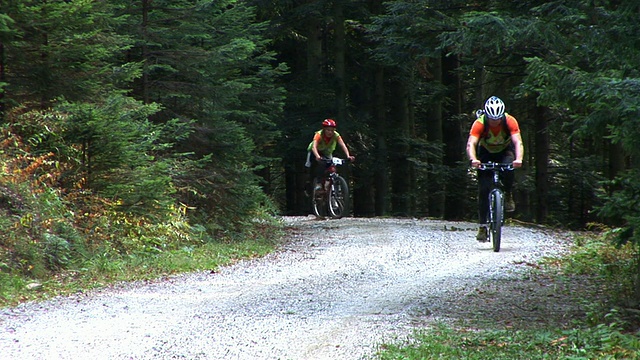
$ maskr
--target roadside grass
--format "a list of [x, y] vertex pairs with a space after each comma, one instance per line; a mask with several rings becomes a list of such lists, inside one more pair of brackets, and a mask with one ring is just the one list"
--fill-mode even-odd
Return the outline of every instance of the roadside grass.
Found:
[[574, 237], [574, 246], [568, 254], [562, 257], [545, 259], [540, 262], [540, 270], [555, 277], [588, 276], [601, 286], [601, 294], [606, 294], [606, 298], [590, 298], [591, 291], [586, 291], [582, 295], [586, 311], [584, 319], [573, 322], [571, 329], [564, 326], [540, 328], [513, 327], [491, 328], [485, 324], [467, 323], [456, 325], [440, 323], [418, 330], [406, 340], [380, 344], [374, 358], [379, 360], [460, 359], [640, 359], [640, 323], [637, 312], [626, 308], [632, 301], [634, 284], [632, 280], [636, 278], [638, 249], [632, 245], [616, 246], [604, 235], [587, 234]]
[[481, 330], [455, 329], [440, 323], [433, 328], [417, 332], [408, 343], [382, 344], [377, 359], [385, 360], [412, 359], [503, 359], [507, 360], [524, 359], [640, 359], [640, 339], [633, 334], [626, 334], [614, 325], [602, 325], [592, 328], [579, 328], [567, 330]]
[[275, 238], [251, 237], [242, 240], [209, 242], [203, 245], [162, 252], [155, 254], [122, 255], [116, 256], [106, 253], [96, 255], [42, 281], [14, 272], [0, 272], [0, 307], [14, 306], [22, 302], [44, 300], [60, 295], [67, 295], [103, 287], [120, 282], [140, 280], [153, 280], [176, 274], [200, 271], [217, 271], [220, 267], [232, 264], [242, 259], [260, 257], [273, 251], [277, 246], [278, 229], [273, 229], [271, 235]]

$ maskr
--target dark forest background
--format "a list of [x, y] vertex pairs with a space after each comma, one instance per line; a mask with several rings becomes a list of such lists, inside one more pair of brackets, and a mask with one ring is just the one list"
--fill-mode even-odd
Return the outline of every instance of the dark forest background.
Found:
[[[618, 242], [637, 242], [640, 219], [640, 69], [640, 3], [630, 0], [513, 1], [251, 0], [239, 1], [179, 0], [47, 1], [3, 0], [0, 6], [0, 159], [1, 248], [9, 265], [27, 267], [26, 255], [16, 250], [26, 241], [55, 247], [76, 246], [75, 251], [93, 251], [106, 245], [113, 252], [176, 247], [246, 230], [264, 216], [309, 214], [309, 199], [304, 196], [306, 146], [324, 118], [333, 118], [357, 161], [340, 169], [352, 186], [353, 216], [427, 217], [451, 220], [476, 220], [476, 186], [463, 147], [475, 112], [491, 94], [501, 97], [520, 124], [525, 145], [524, 167], [517, 172], [515, 219], [569, 229], [614, 229]], [[50, 268], [65, 265], [58, 255], [45, 264]]]

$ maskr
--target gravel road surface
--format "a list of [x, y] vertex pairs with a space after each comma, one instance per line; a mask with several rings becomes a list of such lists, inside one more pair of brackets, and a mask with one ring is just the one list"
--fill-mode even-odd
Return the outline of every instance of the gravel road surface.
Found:
[[[284, 221], [291, 227], [291, 239], [277, 252], [263, 258], [244, 261], [214, 273], [206, 272], [183, 275], [151, 283], [132, 283], [39, 303], [30, 303], [0, 310], [0, 359], [362, 359], [371, 358], [380, 342], [406, 338], [415, 329], [440, 321], [455, 321], [484, 311], [482, 303], [493, 301], [490, 307], [501, 314], [527, 321], [545, 321], [546, 315], [528, 311], [530, 318], [514, 315], [513, 309], [527, 307], [527, 291], [544, 285], [520, 282], [527, 269], [541, 257], [554, 255], [566, 250], [567, 240], [550, 232], [511, 225], [504, 229], [502, 250], [498, 253], [493, 252], [489, 243], [478, 243], [475, 239], [476, 226], [471, 223], [408, 219], [348, 218], [337, 220], [317, 220], [312, 217], [285, 217]], [[517, 301], [500, 301], [500, 290], [495, 284], [508, 284], [510, 293], [524, 293]]]

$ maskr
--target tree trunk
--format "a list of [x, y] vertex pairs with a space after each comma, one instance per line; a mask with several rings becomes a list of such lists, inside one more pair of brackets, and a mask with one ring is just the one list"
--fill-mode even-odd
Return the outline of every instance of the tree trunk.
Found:
[[411, 204], [410, 199], [411, 195], [411, 166], [409, 161], [410, 151], [410, 129], [409, 106], [409, 92], [406, 83], [396, 79], [391, 86], [391, 90], [394, 95], [391, 102], [391, 109], [390, 114], [393, 124], [393, 133], [390, 138], [393, 143], [393, 151], [390, 151], [392, 192], [391, 200], [392, 212], [395, 216], [409, 216], [411, 213]]
[[[443, 165], [443, 156], [442, 152], [439, 151], [429, 154], [428, 162], [432, 170], [428, 175], [428, 181], [427, 185], [428, 191], [428, 217], [442, 218], [444, 215], [445, 201], [444, 190], [446, 182], [443, 172], [436, 169], [441, 169]], [[427, 139], [430, 144], [442, 147], [443, 143], [443, 107], [442, 100], [438, 100], [438, 102], [431, 106], [428, 113], [428, 118], [426, 122], [427, 135]], [[442, 57], [432, 58], [432, 67], [433, 81], [441, 84], [443, 80], [442, 73]]]
[[334, 2], [335, 42], [334, 50], [335, 64], [335, 82], [337, 116], [338, 120], [344, 123], [347, 119], [346, 100], [347, 96], [345, 78], [346, 67], [345, 62], [345, 30], [343, 8], [343, 3], [339, 1]]
[[[611, 180], [615, 179], [620, 173], [626, 169], [626, 153], [624, 149], [621, 144], [609, 143], [609, 170], [608, 179]], [[609, 188], [610, 196], [613, 191], [620, 190], [615, 188]]]
[[301, 215], [296, 208], [298, 203], [296, 200], [296, 193], [298, 189], [296, 181], [296, 173], [293, 166], [289, 166], [285, 165], [285, 200], [287, 204], [285, 214], [288, 215]]
[[388, 202], [389, 176], [388, 149], [386, 141], [387, 133], [387, 124], [385, 99], [385, 73], [383, 67], [377, 67], [375, 73], [374, 116], [376, 127], [376, 159], [374, 159], [375, 197], [375, 214], [378, 216], [383, 216], [387, 214], [389, 207]]
[[[311, 176], [307, 168], [303, 167], [305, 159], [299, 156], [299, 152], [291, 154], [286, 154], [284, 159], [285, 165], [286, 207], [288, 214], [309, 214], [310, 208], [310, 199], [305, 195], [304, 191], [310, 180]], [[305, 29], [306, 39], [306, 52], [302, 53], [306, 67], [303, 76], [307, 77], [307, 83], [311, 83], [318, 80], [322, 77], [322, 31], [321, 20], [311, 15], [307, 20]], [[311, 139], [311, 134], [309, 134], [309, 142]], [[306, 153], [302, 152], [304, 157]]]
[[151, 103], [149, 92], [149, 60], [148, 47], [147, 42], [149, 41], [147, 33], [148, 25], [148, 16], [150, 9], [152, 0], [142, 0], [142, 21], [141, 28], [143, 41], [142, 44], [142, 57], [143, 61], [142, 82], [142, 98], [144, 103], [147, 104]]
[[[358, 216], [369, 216], [384, 215], [385, 211], [384, 200], [387, 194], [383, 190], [388, 186], [387, 175], [385, 138], [386, 130], [385, 120], [384, 71], [382, 67], [376, 66], [365, 70], [361, 73], [362, 78], [367, 80], [358, 83], [350, 93], [353, 100], [353, 106], [366, 109], [360, 116], [372, 119], [372, 125], [371, 144], [364, 144], [365, 152], [361, 154], [353, 154], [357, 157], [353, 172], [353, 203], [353, 215]], [[378, 200], [378, 194], [382, 196]]]
[[[375, 136], [374, 140], [375, 142], [373, 165], [374, 175], [373, 177], [375, 216], [384, 216], [388, 214], [389, 208], [389, 158], [387, 143], [388, 122], [386, 114], [385, 79], [385, 69], [381, 66], [376, 66], [373, 72], [374, 82], [374, 88], [372, 112], [372, 116], [374, 120]], [[379, 14], [383, 13], [384, 9], [382, 5], [383, 0], [369, 0], [369, 7], [372, 14]]]
[[322, 34], [320, 21], [314, 18], [310, 18], [308, 21], [307, 34], [307, 74], [310, 79], [320, 79], [321, 75], [322, 57]]
[[452, 56], [444, 57], [443, 66], [443, 83], [453, 90], [450, 97], [453, 101], [452, 105], [445, 110], [446, 117], [443, 123], [444, 157], [444, 164], [449, 167], [449, 173], [452, 175], [447, 183], [445, 199], [445, 219], [456, 220], [465, 218], [465, 199], [467, 198], [466, 185], [466, 178], [467, 168], [465, 158], [465, 151], [466, 139], [462, 127], [462, 118], [465, 114], [462, 110], [462, 93], [463, 89], [461, 83], [460, 78], [455, 70], [459, 67], [459, 61], [457, 57]]
[[549, 209], [548, 204], [549, 185], [548, 180], [548, 172], [550, 141], [548, 125], [548, 121], [544, 113], [544, 109], [540, 107], [536, 107], [534, 115], [535, 131], [535, 177], [536, 199], [537, 206], [536, 209], [536, 219], [537, 223], [544, 223], [547, 218]]

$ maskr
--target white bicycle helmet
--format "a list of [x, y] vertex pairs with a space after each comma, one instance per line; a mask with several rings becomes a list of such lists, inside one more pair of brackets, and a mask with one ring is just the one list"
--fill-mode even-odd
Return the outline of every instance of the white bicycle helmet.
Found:
[[499, 119], [504, 115], [505, 111], [505, 105], [503, 101], [499, 98], [495, 96], [491, 96], [485, 103], [484, 110], [487, 117], [494, 120]]

